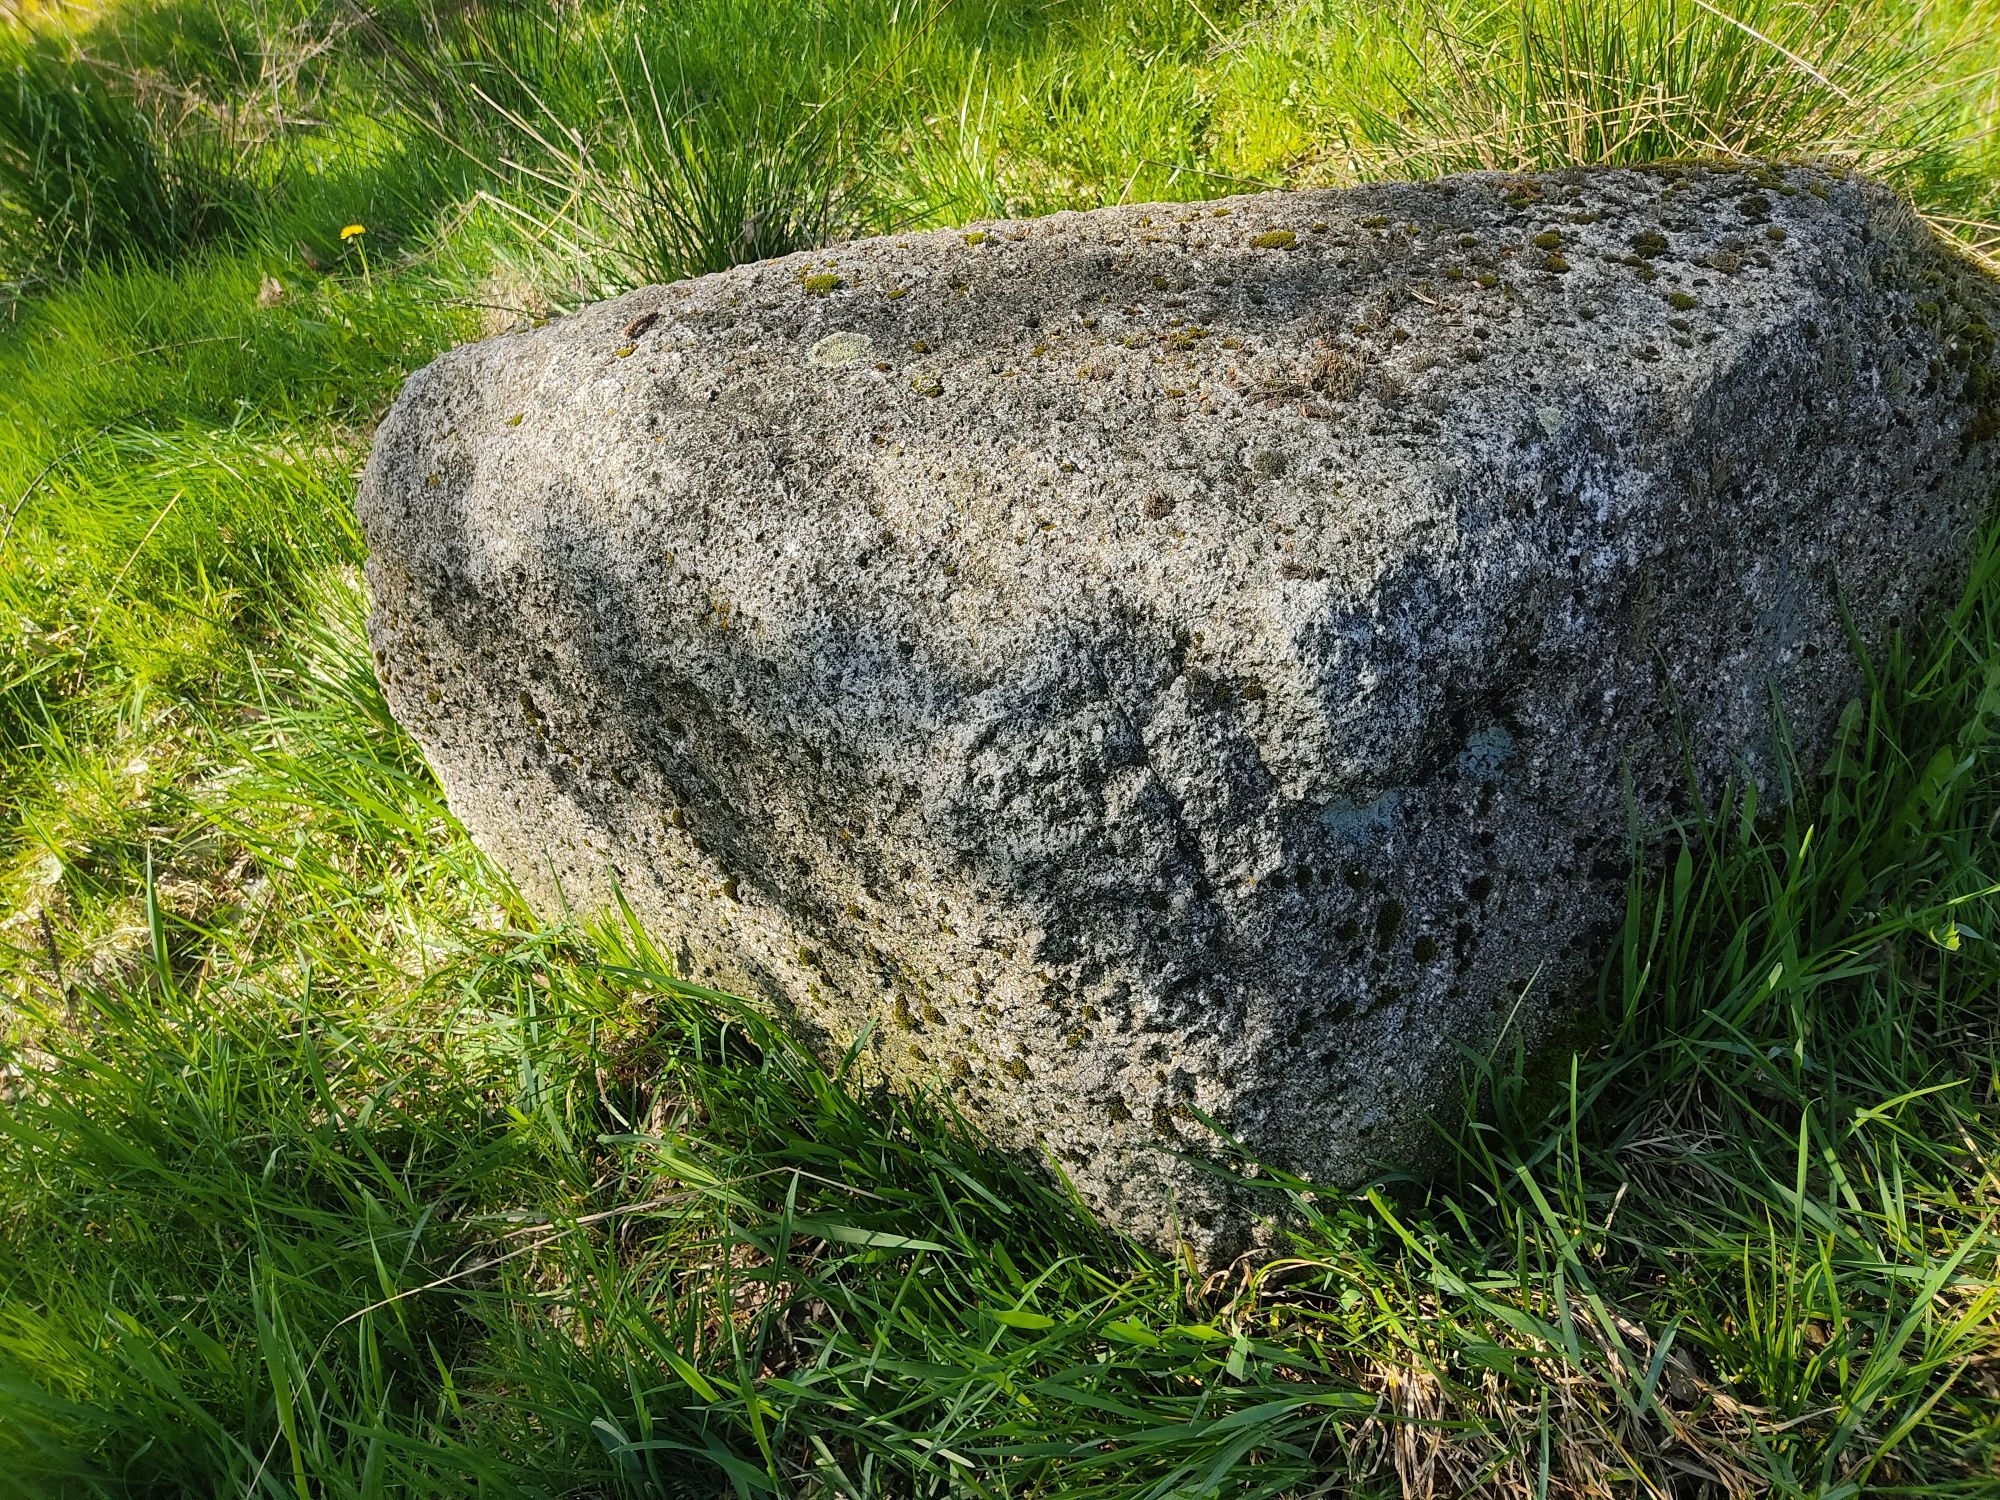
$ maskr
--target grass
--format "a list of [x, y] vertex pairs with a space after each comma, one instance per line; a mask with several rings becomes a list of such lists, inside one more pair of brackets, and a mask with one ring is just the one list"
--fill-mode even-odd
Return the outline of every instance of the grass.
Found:
[[0, 125], [0, 763], [0, 1488], [32, 1496], [718, 1495], [1992, 1495], [2000, 1491], [2000, 777], [2000, 540], [1989, 539], [1958, 612], [1874, 663], [1837, 755], [1782, 809], [1738, 798], [1666, 838], [1672, 856], [1635, 874], [1623, 933], [1568, 1039], [1539, 1058], [1473, 1057], [1442, 1169], [1331, 1192], [1267, 1175], [1302, 1224], [1284, 1256], [1206, 1279], [1104, 1233], [1046, 1177], [988, 1154], [934, 1102], [861, 1096], [756, 1015], [688, 985], [629, 923], [537, 921], [470, 846], [380, 698], [365, 649], [350, 494], [370, 426], [404, 374], [449, 344], [627, 284], [872, 228], [1359, 175], [1748, 149], [1837, 153], [1889, 175], [1976, 249], [1993, 230], [1999, 54], [1973, 2], [1415, 4], [968, 1], [321, 8], [296, 0], [187, 0], [40, 12], [0, 37], [14, 94]]

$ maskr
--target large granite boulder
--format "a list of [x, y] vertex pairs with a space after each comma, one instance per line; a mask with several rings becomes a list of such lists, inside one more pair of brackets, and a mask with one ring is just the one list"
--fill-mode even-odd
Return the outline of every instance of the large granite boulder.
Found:
[[1221, 1129], [1270, 1162], [1335, 1185], [1418, 1149], [1427, 1110], [1504, 1023], [1540, 1032], [1620, 916], [1633, 829], [1684, 812], [1691, 790], [1774, 773], [1775, 704], [1806, 766], [1822, 754], [1858, 679], [1842, 605], [1868, 644], [1916, 623], [1960, 586], [1994, 477], [2000, 399], [1987, 285], [1884, 190], [1849, 175], [1773, 167], [1573, 172], [1143, 206], [871, 240], [633, 293], [533, 331], [458, 349], [411, 378], [381, 429], [361, 490], [380, 676], [472, 834], [545, 910], [603, 908], [619, 890], [691, 980], [740, 993], [789, 1018], [832, 1057], [857, 1044], [864, 1077], [944, 1091], [1001, 1146], [1045, 1154], [1110, 1221], [1158, 1244], [1181, 1235], [1210, 1257], [1240, 1241], [1247, 1196], [1200, 1164]]

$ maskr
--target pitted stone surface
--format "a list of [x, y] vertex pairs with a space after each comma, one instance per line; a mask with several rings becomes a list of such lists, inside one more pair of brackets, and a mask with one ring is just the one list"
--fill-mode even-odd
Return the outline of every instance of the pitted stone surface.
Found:
[[1211, 1257], [1241, 1241], [1245, 1198], [1179, 1156], [1213, 1148], [1204, 1115], [1270, 1162], [1336, 1185], [1416, 1149], [1461, 1057], [1510, 1022], [1537, 1033], [1621, 914], [1631, 821], [1664, 821], [1737, 772], [1770, 779], [1775, 702], [1806, 765], [1822, 756], [1858, 678], [1837, 597], [1872, 645], [1950, 596], [1993, 485], [2000, 410], [1987, 287], [1879, 187], [1806, 169], [1686, 169], [1498, 177], [1128, 208], [868, 241], [631, 294], [537, 330], [458, 349], [411, 379], [382, 428], [361, 491], [381, 678], [471, 832], [545, 909], [602, 907], [616, 886], [695, 981], [740, 992], [792, 1019], [830, 1055], [862, 1041], [865, 1074], [945, 1091], [1002, 1146], [1047, 1153], [1110, 1221], [1159, 1243], [1181, 1234]]

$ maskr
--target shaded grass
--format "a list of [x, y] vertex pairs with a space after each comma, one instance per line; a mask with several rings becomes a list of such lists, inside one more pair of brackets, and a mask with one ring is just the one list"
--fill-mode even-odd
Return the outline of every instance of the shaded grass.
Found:
[[0, 32], [0, 279], [19, 281], [62, 277], [93, 261], [165, 261], [226, 233], [245, 194], [224, 143], [195, 131], [165, 132], [130, 97], [114, 88], [94, 62], [75, 54], [59, 39], [23, 32]]
[[[251, 129], [255, 200], [229, 242], [85, 259], [16, 303], [0, 355], [0, 889], [0, 1474], [24, 1494], [1580, 1495], [1989, 1495], [2000, 1482], [2000, 1021], [1993, 1006], [2000, 633], [1992, 546], [1955, 617], [1878, 664], [1831, 768], [1789, 809], [1733, 801], [1666, 837], [1670, 858], [1640, 874], [1597, 1001], [1547, 1054], [1468, 1057], [1465, 1109], [1440, 1123], [1443, 1168], [1332, 1192], [1265, 1174], [1301, 1227], [1283, 1255], [1206, 1280], [1102, 1232], [1036, 1164], [993, 1157], [935, 1102], [860, 1095], [734, 1001], [689, 988], [628, 923], [536, 922], [470, 846], [382, 702], [365, 649], [349, 496], [367, 425], [404, 373], [453, 340], [605, 288], [862, 227], [1218, 190], [1249, 178], [1340, 177], [1482, 150], [1498, 165], [1700, 148], [1701, 133], [1807, 151], [1851, 133], [1946, 213], [1989, 219], [1993, 54], [1957, 45], [1973, 6], [1773, 7], [1789, 49], [1859, 72], [1858, 112], [1684, 6], [1026, 4], [747, 6], [651, 7], [393, 9], [348, 30], [284, 5], [111, 11], [90, 35], [138, 101], [171, 84]], [[337, 236], [367, 221], [371, 276]]]

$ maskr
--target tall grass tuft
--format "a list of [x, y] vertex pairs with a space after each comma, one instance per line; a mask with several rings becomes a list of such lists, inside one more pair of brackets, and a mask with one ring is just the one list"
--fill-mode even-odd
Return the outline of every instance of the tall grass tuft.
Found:
[[1840, 161], [1895, 181], [1922, 202], [1945, 207], [1992, 191], [1960, 171], [1966, 123], [1957, 112], [1965, 91], [1951, 60], [1972, 38], [1963, 23], [1934, 36], [1892, 7], [1817, 0], [1515, 0], [1486, 10], [1439, 3], [1422, 6], [1404, 39], [1409, 59], [1392, 104], [1363, 104], [1344, 134], [1362, 142], [1360, 157], [1373, 171], [1396, 176], [1428, 176], [1469, 169], [1531, 170], [1582, 164], [1632, 165], [1695, 157], [1806, 156]]
[[575, 295], [599, 295], [636, 284], [696, 275], [825, 243], [857, 228], [856, 155], [839, 101], [810, 101], [803, 83], [819, 59], [804, 54], [754, 88], [721, 76], [685, 23], [620, 12], [611, 25], [583, 9], [540, 11], [501, 5], [488, 12], [446, 14], [427, 6], [400, 30], [383, 27], [384, 86], [404, 117], [477, 165], [514, 254]]
[[0, 33], [0, 276], [17, 282], [61, 278], [92, 262], [166, 262], [228, 231], [247, 197], [247, 185], [225, 143], [194, 121], [167, 130], [93, 64], [55, 37], [24, 32]]

